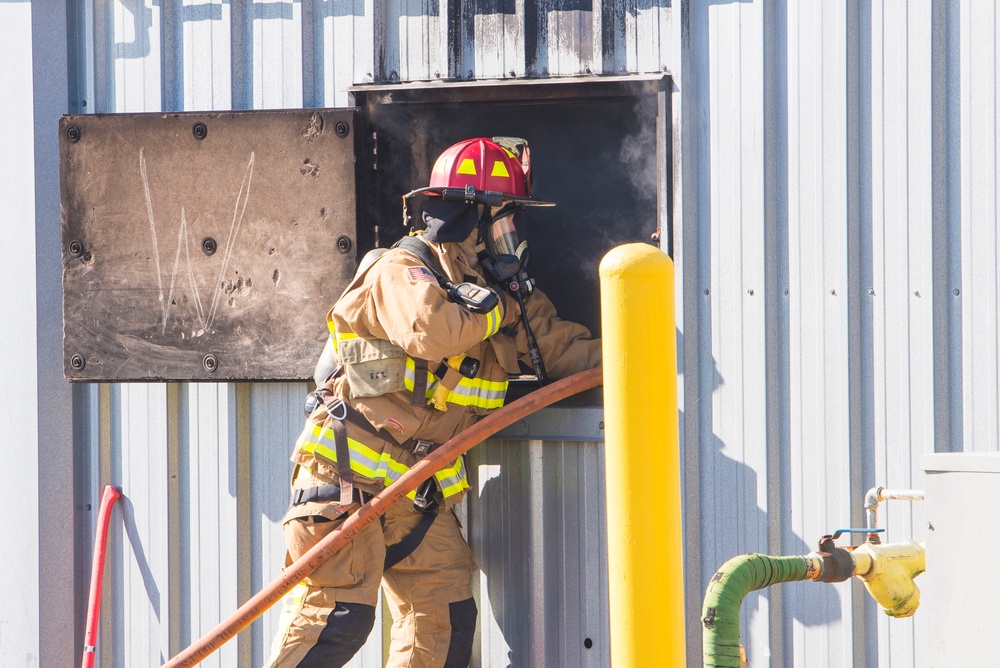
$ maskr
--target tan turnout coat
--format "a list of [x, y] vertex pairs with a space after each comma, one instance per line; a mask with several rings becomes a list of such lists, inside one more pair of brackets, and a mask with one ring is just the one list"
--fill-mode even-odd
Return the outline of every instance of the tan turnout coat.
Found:
[[[377, 396], [356, 396], [366, 393], [363, 388], [353, 387], [348, 373], [339, 373], [327, 386], [367, 420], [372, 429], [365, 430], [348, 423], [348, 435], [352, 442], [352, 469], [355, 486], [376, 494], [420, 458], [405, 447], [416, 438], [441, 444], [501, 404], [509, 374], [519, 374], [519, 360], [530, 366], [527, 342], [515, 298], [502, 293], [500, 310], [493, 314], [477, 314], [451, 300], [419, 259], [406, 250], [395, 248], [384, 253], [372, 266], [355, 278], [327, 316], [342, 358], [348, 341], [359, 339], [366, 343], [388, 342], [410, 359], [396, 360], [397, 372], [404, 363], [410, 366], [408, 385]], [[528, 316], [549, 376], [554, 380], [601, 364], [601, 346], [582, 325], [560, 319], [548, 297], [538, 289], [526, 301]], [[466, 405], [447, 402], [447, 411], [439, 411], [422, 400], [412, 401], [413, 380], [420, 372], [415, 361], [424, 360], [433, 372], [443, 360], [463, 353], [481, 362], [476, 378], [466, 381], [490, 396], [490, 400], [472, 400]], [[313, 413], [291, 459], [323, 479], [337, 481], [337, 466], [330, 454], [333, 447], [316, 447], [321, 432], [330, 419], [322, 407]], [[464, 243], [428, 243], [448, 278], [454, 283], [467, 282], [488, 286], [480, 270], [473, 243], [475, 232]], [[449, 502], [459, 501], [466, 485], [460, 459], [453, 473], [462, 477], [460, 488], [444, 493]], [[431, 377], [427, 397], [433, 394], [435, 377]], [[385, 375], [380, 371], [370, 373], [362, 363], [365, 375]], [[311, 512], [314, 508], [299, 508], [296, 514]], [[355, 361], [366, 356], [351, 353]], [[379, 459], [384, 470], [372, 463]]]

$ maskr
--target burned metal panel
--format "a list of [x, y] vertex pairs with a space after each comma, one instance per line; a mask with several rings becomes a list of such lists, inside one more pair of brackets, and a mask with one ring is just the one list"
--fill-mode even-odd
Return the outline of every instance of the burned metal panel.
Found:
[[75, 380], [152, 380], [302, 379], [309, 377], [326, 333], [322, 314], [346, 284], [356, 265], [357, 238], [355, 200], [355, 114], [352, 110], [66, 116], [60, 125], [63, 220], [64, 364], [66, 377]]
[[626, 11], [623, 0], [603, 0], [604, 7], [616, 6], [615, 20], [621, 22], [620, 27], [622, 33], [619, 39], [623, 40], [623, 60], [616, 63], [618, 67], [630, 72], [679, 71], [680, 65], [674, 51], [676, 35], [674, 25], [674, 15], [678, 10], [677, 3], [666, 0], [655, 0], [651, 2], [635, 3]]
[[386, 32], [384, 77], [391, 81], [404, 80], [428, 80], [447, 76], [446, 50], [445, 45], [446, 32], [441, 15], [442, 3], [437, 0], [406, 0], [398, 3], [385, 3], [384, 9], [387, 27], [392, 26], [392, 30]]

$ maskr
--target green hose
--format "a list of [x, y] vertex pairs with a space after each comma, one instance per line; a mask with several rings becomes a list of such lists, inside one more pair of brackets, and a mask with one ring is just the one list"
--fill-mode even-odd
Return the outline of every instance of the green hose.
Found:
[[703, 652], [704, 666], [740, 668], [740, 606], [747, 593], [779, 583], [805, 580], [807, 570], [806, 558], [799, 556], [776, 557], [759, 554], [748, 554], [732, 558], [723, 565], [712, 578], [706, 591], [702, 616], [703, 630]]

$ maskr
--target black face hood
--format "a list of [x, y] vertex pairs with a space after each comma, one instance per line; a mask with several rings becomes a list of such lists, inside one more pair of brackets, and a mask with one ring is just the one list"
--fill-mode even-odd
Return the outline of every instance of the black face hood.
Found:
[[439, 243], [450, 242], [461, 242], [468, 238], [476, 226], [479, 220], [478, 205], [461, 202], [445, 201], [437, 197], [430, 197], [423, 202], [422, 207], [421, 217], [426, 230], [423, 235], [426, 240]]

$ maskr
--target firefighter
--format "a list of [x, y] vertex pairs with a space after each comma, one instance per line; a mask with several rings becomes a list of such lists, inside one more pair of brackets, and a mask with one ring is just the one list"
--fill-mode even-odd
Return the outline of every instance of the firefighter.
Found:
[[[370, 253], [328, 315], [331, 337], [318, 367], [313, 409], [293, 452], [292, 506], [282, 521], [289, 563], [301, 556], [369, 498], [393, 482], [424, 455], [503, 404], [509, 375], [532, 370], [542, 383], [600, 365], [601, 345], [582, 325], [559, 319], [552, 304], [527, 274], [527, 245], [518, 233], [525, 207], [551, 205], [531, 197], [531, 157], [526, 141], [512, 138], [475, 138], [450, 146], [434, 164], [429, 186], [404, 195], [404, 218], [419, 200], [418, 232], [391, 249]], [[381, 583], [392, 617], [389, 666], [468, 666], [477, 616], [470, 578], [477, 567], [453, 509], [469, 487], [462, 457], [387, 511], [381, 523], [373, 523], [287, 595], [268, 666], [341, 666], [352, 658], [372, 630]]]

